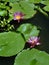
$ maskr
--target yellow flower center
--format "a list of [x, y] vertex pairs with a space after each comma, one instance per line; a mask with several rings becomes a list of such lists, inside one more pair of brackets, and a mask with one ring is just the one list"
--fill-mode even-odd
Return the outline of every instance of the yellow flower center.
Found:
[[15, 17], [17, 18], [15, 19], [20, 20], [21, 18], [21, 16], [19, 15]]

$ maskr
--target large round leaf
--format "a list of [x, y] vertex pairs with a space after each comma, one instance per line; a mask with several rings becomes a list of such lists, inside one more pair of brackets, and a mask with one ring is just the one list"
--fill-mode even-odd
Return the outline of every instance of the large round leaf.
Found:
[[19, 1], [21, 2], [16, 2], [12, 4], [12, 9], [9, 11], [14, 14], [16, 12], [23, 12], [21, 13], [25, 14], [24, 19], [26, 19], [30, 18], [35, 15], [36, 11], [34, 9], [34, 4], [32, 3], [27, 2], [29, 1], [25, 2], [27, 1]]
[[27, 23], [28, 24], [24, 24], [20, 25], [20, 27], [16, 30], [20, 32], [21, 32], [24, 36], [27, 41], [31, 36], [38, 36], [39, 34], [39, 30], [37, 30], [37, 27], [31, 24]]
[[35, 15], [36, 11], [34, 9], [35, 5], [33, 3], [29, 3], [29, 1], [21, 1], [20, 4], [24, 14], [25, 14], [25, 17], [23, 18], [27, 18], [25, 19], [33, 17]]
[[25, 42], [21, 35], [22, 34], [20, 34], [13, 32], [3, 32], [5, 33], [0, 33], [0, 56], [11, 56], [16, 54], [22, 50], [24, 46]]
[[36, 49], [33, 49], [29, 50], [24, 50], [20, 53], [18, 55], [15, 59], [15, 61], [14, 65], [49, 65], [49, 55], [47, 53], [40, 51]]
[[20, 8], [19, 3], [16, 2], [12, 4], [12, 9], [9, 11], [13, 13], [13, 16], [15, 12], [21, 11], [21, 6]]

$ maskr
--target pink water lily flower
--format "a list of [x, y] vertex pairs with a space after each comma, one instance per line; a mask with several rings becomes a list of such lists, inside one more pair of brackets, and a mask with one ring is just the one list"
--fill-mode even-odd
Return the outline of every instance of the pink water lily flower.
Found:
[[40, 45], [40, 41], [39, 43], [40, 37], [34, 36], [32, 38], [31, 36], [27, 42], [30, 46], [30, 48], [32, 48], [36, 46], [36, 45]]
[[18, 20], [19, 23], [20, 21], [20, 20], [24, 18], [24, 14], [21, 12], [15, 12], [14, 15], [14, 20]]

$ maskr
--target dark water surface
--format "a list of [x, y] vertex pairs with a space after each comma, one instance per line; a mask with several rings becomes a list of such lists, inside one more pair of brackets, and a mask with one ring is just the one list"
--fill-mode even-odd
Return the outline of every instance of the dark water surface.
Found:
[[[26, 21], [31, 22], [36, 25], [41, 29], [40, 36], [41, 40], [40, 38], [41, 44], [37, 49], [39, 49], [48, 53], [49, 53], [49, 19], [45, 17], [45, 16], [40, 13], [36, 13], [38, 14], [36, 15], [35, 16], [32, 20], [32, 18]], [[15, 57], [15, 56], [11, 57], [7, 58], [9, 57], [4, 58], [6, 57], [0, 57], [0, 65], [13, 65]], [[24, 20], [24, 22], [25, 22], [25, 21]]]
[[[48, 53], [49, 53], [49, 19], [44, 16], [45, 15], [39, 14], [35, 17], [34, 21], [35, 19], [35, 23], [38, 27], [39, 25], [40, 30], [41, 28], [40, 36], [41, 40], [40, 38], [41, 42], [41, 46], [39, 46], [39, 49]], [[37, 18], [36, 19], [36, 17], [37, 17]]]

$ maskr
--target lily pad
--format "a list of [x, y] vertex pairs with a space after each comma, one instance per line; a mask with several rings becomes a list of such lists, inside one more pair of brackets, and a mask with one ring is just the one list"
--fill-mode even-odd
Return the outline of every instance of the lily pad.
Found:
[[21, 32], [24, 36], [27, 41], [30, 37], [34, 36], [38, 36], [40, 31], [37, 29], [37, 27], [31, 24], [27, 23], [28, 24], [24, 24], [20, 25], [20, 27], [16, 30], [20, 32]]
[[43, 0], [27, 0], [33, 3], [39, 3]]
[[49, 12], [49, 5], [48, 5], [43, 8], [44, 10]]
[[40, 51], [36, 49], [32, 48], [34, 49], [29, 50], [28, 48], [28, 50], [24, 50], [20, 53], [18, 55], [15, 59], [15, 61], [14, 65], [48, 65], [49, 63], [49, 54], [45, 53], [47, 52]]
[[4, 1], [12, 3], [19, 1], [21, 0], [4, 0]]
[[46, 1], [41, 1], [41, 3], [45, 5], [49, 5], [49, 0], [44, 0]]
[[4, 11], [0, 10], [0, 16], [4, 16], [7, 15], [7, 11], [3, 10]]
[[20, 3], [22, 10], [22, 12], [25, 14], [24, 18], [27, 19], [33, 17], [36, 13], [35, 9], [34, 11], [35, 5], [33, 3], [29, 3], [29, 1], [21, 1]]
[[11, 56], [12, 56], [16, 54], [22, 50], [24, 48], [25, 42], [22, 36], [20, 36], [22, 35], [14, 32], [3, 32], [5, 33], [0, 33], [0, 56], [6, 56], [4, 57]]
[[16, 12], [21, 12], [25, 15], [24, 18], [25, 19], [27, 19], [33, 17], [36, 13], [36, 11], [34, 9], [34, 4], [32, 3], [27, 2], [29, 1], [25, 2], [27, 1], [19, 1], [21, 2], [16, 2], [12, 4], [12, 10], [11, 8], [10, 13], [14, 14]]

